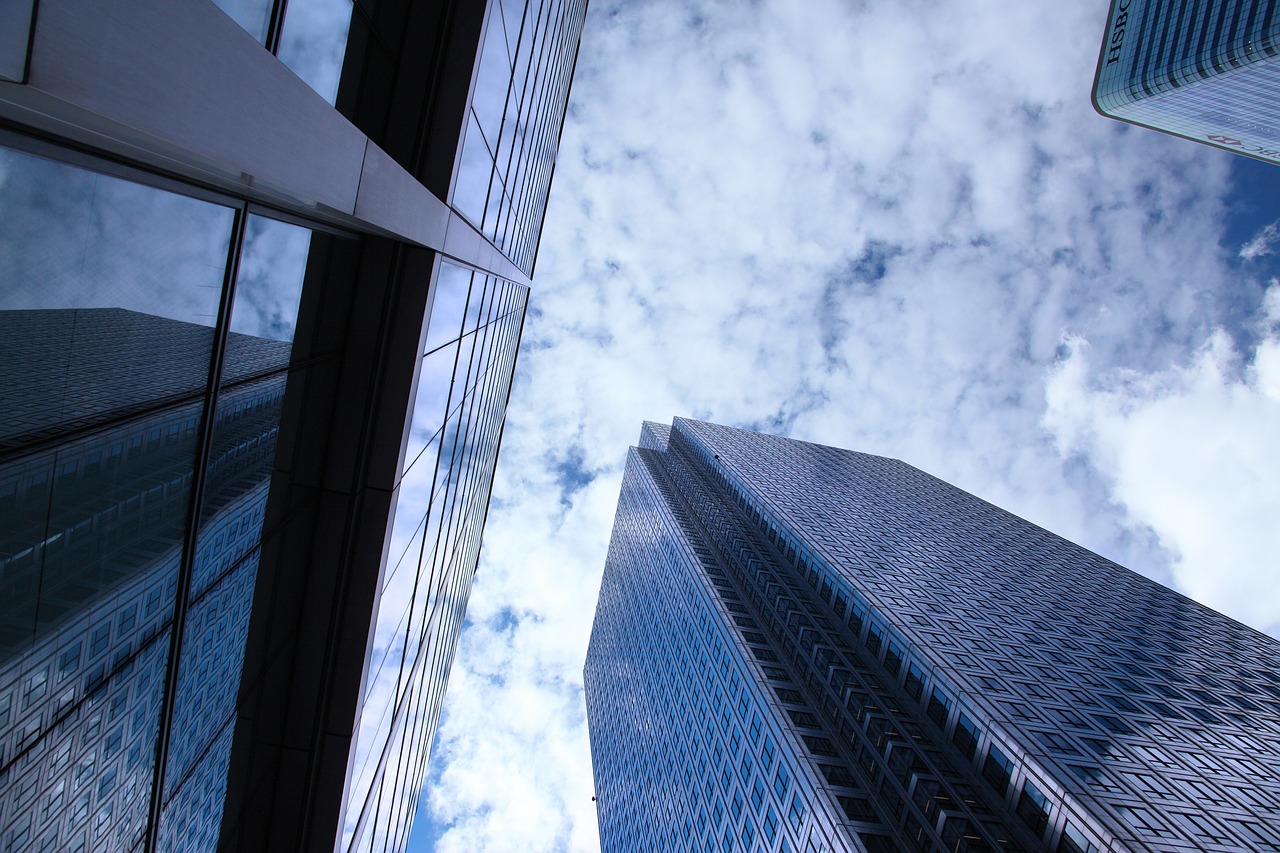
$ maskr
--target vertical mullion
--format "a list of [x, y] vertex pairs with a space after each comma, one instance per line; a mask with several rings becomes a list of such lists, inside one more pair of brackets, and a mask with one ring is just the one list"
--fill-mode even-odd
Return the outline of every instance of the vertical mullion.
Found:
[[186, 533], [178, 572], [168, 657], [159, 716], [149, 813], [144, 848], [149, 853], [156, 853], [159, 839], [159, 826], [164, 803], [164, 784], [185, 625], [204, 497], [205, 479], [215, 426], [215, 416], [236, 281], [245, 238], [247, 211], [243, 203], [235, 212], [224, 277], [222, 298], [216, 322], [208, 381], [194, 467]]
[[264, 47], [275, 56], [278, 52], [285, 15], [287, 10], [288, 0], [275, 0], [269, 22]]

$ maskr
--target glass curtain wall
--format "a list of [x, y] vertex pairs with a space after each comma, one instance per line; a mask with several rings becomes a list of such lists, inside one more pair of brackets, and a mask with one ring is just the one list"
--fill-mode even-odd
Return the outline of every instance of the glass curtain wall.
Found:
[[525, 287], [445, 262], [439, 272], [426, 338], [375, 627], [364, 700], [352, 762], [343, 847], [349, 851], [400, 849], [406, 840], [437, 721], [438, 712], [480, 548], [480, 540], [528, 292]]
[[[237, 689], [267, 485], [310, 231], [249, 212], [233, 201], [133, 180], [12, 148], [0, 148], [0, 393], [6, 412], [0, 446], [0, 842], [6, 849], [129, 850], [155, 829], [150, 816], [162, 808], [168, 849], [208, 849], [217, 832], [230, 722]], [[201, 774], [213, 782], [185, 785]]]
[[225, 13], [276, 56], [300, 78], [331, 105], [335, 103], [353, 10], [353, 0], [227, 0], [212, 0]]
[[527, 4], [513, 0], [490, 3], [452, 204], [527, 273], [531, 273], [542, 224], [576, 52], [575, 28], [567, 23], [582, 18], [586, 0], [533, 0]]

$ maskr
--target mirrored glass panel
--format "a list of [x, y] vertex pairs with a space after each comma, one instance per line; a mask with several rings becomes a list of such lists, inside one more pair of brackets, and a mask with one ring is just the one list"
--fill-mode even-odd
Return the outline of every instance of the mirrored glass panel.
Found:
[[366, 695], [350, 765], [352, 774], [344, 826], [344, 849], [374, 850], [382, 843], [402, 844], [414, 808], [448, 661], [455, 646], [479, 551], [479, 532], [496, 457], [502, 419], [528, 289], [444, 263], [433, 310], [413, 418], [416, 447], [401, 481], [366, 683]]
[[484, 34], [463, 147], [454, 184], [453, 205], [520, 267], [530, 270], [540, 231], [572, 73], [577, 42], [569, 36], [586, 10], [583, 3], [563, 0], [510, 1], [491, 4]]
[[199, 433], [234, 215], [229, 208], [11, 150], [0, 149], [0, 397], [6, 410], [0, 426], [0, 786], [0, 814], [29, 822], [30, 839], [57, 849], [132, 849], [145, 829], [149, 790], [176, 585], [190, 504]]
[[331, 105], [335, 102], [345, 54], [352, 12], [352, 0], [289, 0], [286, 8], [277, 55], [279, 59]]
[[180, 838], [193, 849], [211, 849], [217, 840], [232, 726], [263, 533], [263, 527], [294, 332], [311, 234], [307, 229], [251, 214], [247, 219], [217, 402], [189, 595], [189, 607], [181, 649], [160, 830], [161, 849], [175, 848]]

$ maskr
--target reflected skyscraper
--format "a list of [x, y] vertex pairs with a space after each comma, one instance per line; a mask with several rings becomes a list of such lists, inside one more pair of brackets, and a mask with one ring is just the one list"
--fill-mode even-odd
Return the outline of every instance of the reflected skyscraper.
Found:
[[1276, 641], [899, 461], [677, 418], [671, 427], [648, 423], [629, 453], [584, 674], [602, 847], [606, 851], [961, 851], [1280, 850], [1280, 644]]
[[1271, 162], [1280, 162], [1280, 4], [1277, 0], [1112, 0], [1093, 89], [1093, 104], [1100, 114]]
[[0, 781], [0, 847], [16, 850], [400, 850], [406, 843], [475, 565], [585, 4], [555, 0], [483, 4], [366, 0], [96, 3], [82, 0], [9, 4], [0, 26]]

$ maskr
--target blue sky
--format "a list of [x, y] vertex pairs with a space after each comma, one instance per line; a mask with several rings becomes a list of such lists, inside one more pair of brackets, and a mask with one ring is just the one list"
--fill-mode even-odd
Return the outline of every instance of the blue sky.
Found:
[[592, 0], [562, 145], [482, 556], [415, 832], [415, 850], [595, 850], [597, 844], [581, 670], [625, 454], [645, 418], [697, 417], [902, 459], [1266, 631], [1280, 633], [1280, 585], [1275, 582], [1280, 461], [1274, 438], [1280, 411], [1280, 169], [1101, 118], [1090, 107], [1089, 92], [1107, 10], [1102, 1], [1012, 6], [994, 1], [739, 3]]

